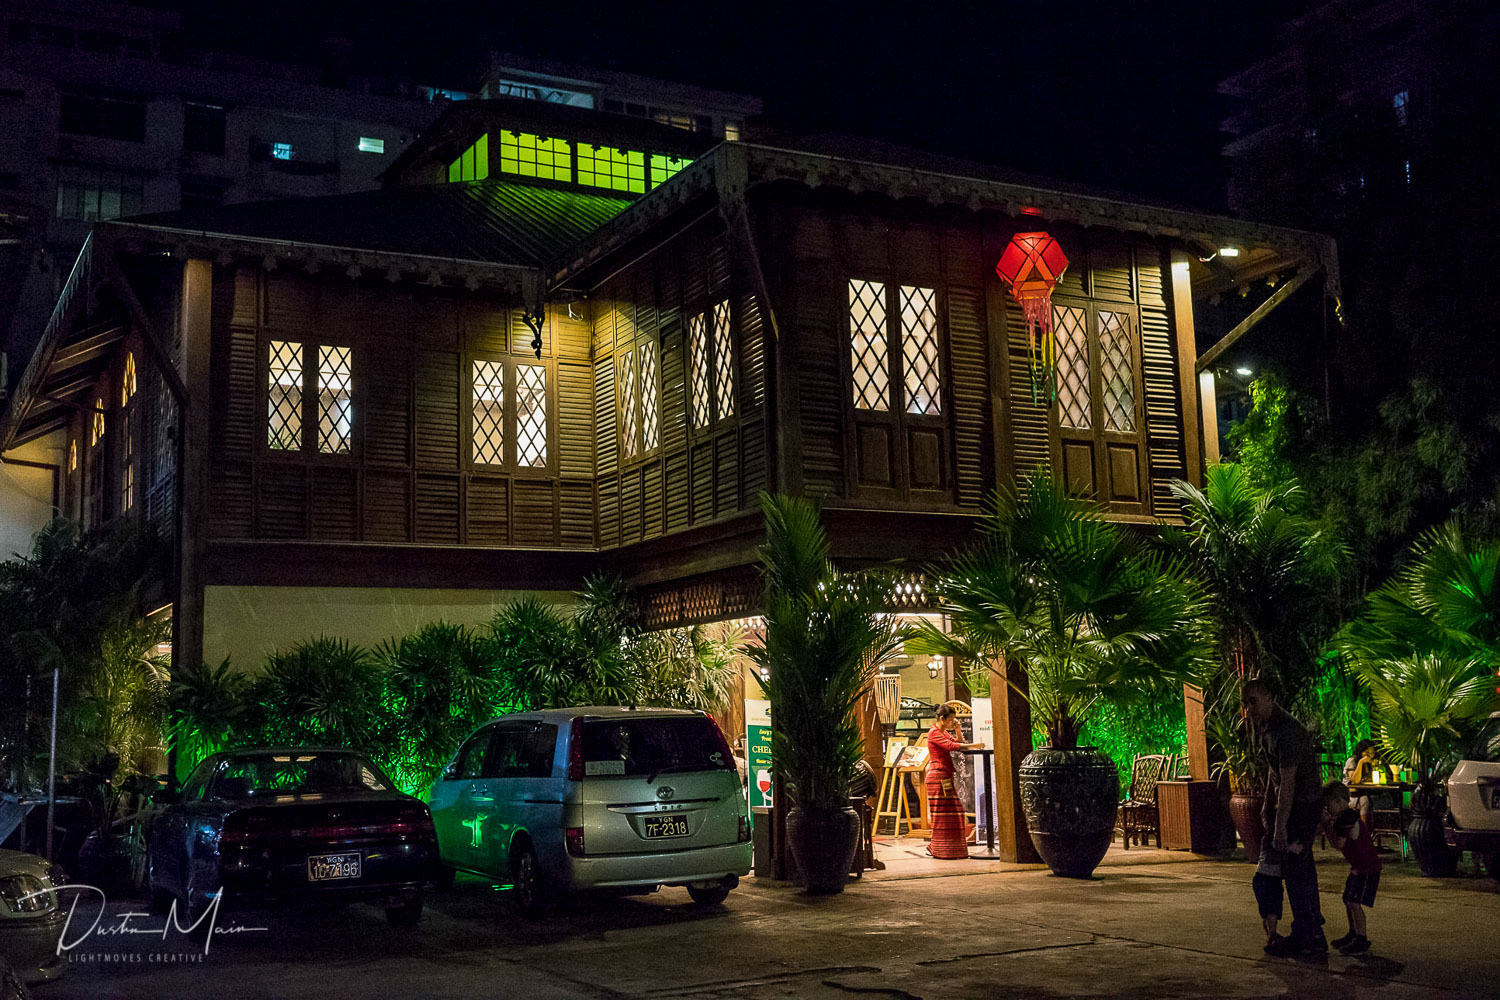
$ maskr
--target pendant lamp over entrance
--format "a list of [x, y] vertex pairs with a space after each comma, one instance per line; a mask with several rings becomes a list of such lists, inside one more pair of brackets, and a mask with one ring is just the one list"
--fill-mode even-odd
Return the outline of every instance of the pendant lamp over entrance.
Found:
[[996, 266], [997, 275], [1007, 283], [1013, 297], [1021, 307], [1026, 321], [1034, 403], [1045, 392], [1049, 401], [1056, 396], [1055, 379], [1056, 350], [1052, 330], [1051, 294], [1068, 266], [1068, 260], [1058, 242], [1046, 232], [1015, 233]]

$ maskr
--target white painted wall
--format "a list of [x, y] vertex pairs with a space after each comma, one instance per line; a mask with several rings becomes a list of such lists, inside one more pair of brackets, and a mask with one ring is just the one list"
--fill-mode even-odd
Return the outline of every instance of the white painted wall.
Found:
[[43, 438], [5, 453], [0, 462], [0, 561], [10, 560], [18, 553], [29, 554], [33, 537], [53, 516], [53, 471], [12, 463], [16, 460], [60, 466], [64, 459], [65, 433], [59, 430]]

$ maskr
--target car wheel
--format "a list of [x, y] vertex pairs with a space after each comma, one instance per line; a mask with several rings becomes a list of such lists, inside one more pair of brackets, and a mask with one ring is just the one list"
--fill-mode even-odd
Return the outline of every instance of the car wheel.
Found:
[[516, 852], [512, 866], [512, 883], [518, 905], [523, 915], [534, 918], [543, 915], [546, 907], [546, 891], [542, 874], [537, 856], [530, 844], [522, 844]]
[[688, 893], [694, 903], [700, 905], [714, 905], [724, 903], [732, 888], [721, 883], [702, 888], [691, 885], [687, 886]]
[[1486, 854], [1483, 859], [1484, 868], [1489, 877], [1500, 882], [1500, 850]]
[[420, 894], [397, 906], [386, 908], [386, 917], [393, 926], [404, 927], [414, 927], [419, 923], [422, 915], [424, 903], [424, 898]]
[[435, 881], [436, 889], [440, 891], [450, 891], [454, 886], [457, 873], [455, 869], [445, 864], [439, 863], [437, 875]]

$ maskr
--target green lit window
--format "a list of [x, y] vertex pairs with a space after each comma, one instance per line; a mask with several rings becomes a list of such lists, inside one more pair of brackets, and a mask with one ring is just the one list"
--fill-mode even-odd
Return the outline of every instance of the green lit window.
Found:
[[448, 171], [449, 182], [484, 180], [489, 176], [488, 133], [481, 135], [462, 155], [450, 163]]
[[645, 155], [640, 152], [598, 147], [585, 143], [578, 143], [576, 149], [577, 180], [579, 184], [635, 193], [643, 193], [646, 189], [646, 174]]
[[542, 138], [534, 134], [513, 132], [506, 130], [501, 132], [500, 168], [502, 172], [537, 178], [567, 182], [572, 180], [572, 155], [570, 145], [566, 140]]
[[651, 157], [651, 181], [653, 187], [660, 185], [688, 165], [692, 161], [689, 157], [676, 158], [654, 153]]

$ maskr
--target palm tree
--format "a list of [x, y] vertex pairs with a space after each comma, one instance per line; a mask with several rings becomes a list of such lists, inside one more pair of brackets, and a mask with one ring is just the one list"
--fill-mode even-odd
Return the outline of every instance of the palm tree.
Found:
[[765, 587], [762, 642], [746, 651], [760, 668], [760, 685], [770, 703], [772, 758], [794, 804], [789, 827], [792, 849], [810, 890], [840, 891], [853, 847], [854, 823], [839, 824], [848, 807], [849, 786], [865, 748], [855, 709], [871, 685], [874, 673], [896, 647], [894, 616], [884, 613], [893, 588], [890, 575], [877, 572], [839, 573], [834, 566], [817, 504], [805, 498], [762, 494], [761, 505], [766, 524], [766, 542], [759, 548]]
[[1091, 500], [1064, 492], [1043, 467], [1018, 488], [996, 491], [980, 518], [981, 543], [938, 571], [933, 589], [951, 623], [950, 634], [927, 622], [908, 632], [908, 647], [919, 653], [952, 655], [972, 664], [994, 659], [1021, 664], [1027, 683], [1008, 675], [1009, 684], [1030, 702], [1034, 723], [1041, 727], [1051, 748], [1076, 748], [1080, 731], [1102, 703], [1126, 704], [1163, 685], [1177, 685], [1200, 674], [1209, 654], [1207, 607], [1200, 587], [1179, 564], [1145, 545], [1136, 535], [1105, 519], [1103, 507]]

